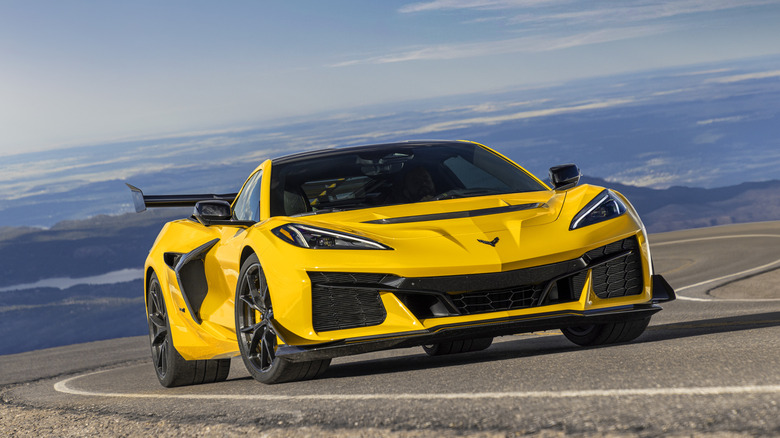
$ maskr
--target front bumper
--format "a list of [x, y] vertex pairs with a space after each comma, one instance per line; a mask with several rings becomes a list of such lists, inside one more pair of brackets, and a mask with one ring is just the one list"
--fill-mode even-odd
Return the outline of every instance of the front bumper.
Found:
[[301, 346], [282, 345], [277, 349], [276, 355], [294, 362], [318, 360], [390, 349], [411, 347], [455, 340], [493, 337], [546, 330], [559, 329], [563, 327], [620, 322], [647, 318], [662, 309], [657, 303], [671, 301], [677, 298], [672, 288], [661, 275], [652, 275], [652, 299], [650, 303], [619, 306], [580, 311], [571, 310], [501, 318], [436, 326], [421, 330], [377, 336], [347, 339], [325, 343]]

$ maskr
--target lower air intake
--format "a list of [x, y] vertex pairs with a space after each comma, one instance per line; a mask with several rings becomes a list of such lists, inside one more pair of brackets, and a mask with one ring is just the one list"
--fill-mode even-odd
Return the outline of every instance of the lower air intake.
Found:
[[[357, 286], [359, 279], [349, 274], [338, 274], [328, 277], [319, 273], [312, 273], [312, 313], [314, 330], [320, 332], [370, 326], [381, 324], [386, 319], [386, 311], [379, 295], [379, 291], [375, 289]], [[333, 283], [323, 283], [322, 280], [338, 280], [339, 284]]]
[[588, 252], [586, 256], [594, 260], [628, 250], [633, 251], [629, 254], [592, 268], [592, 279], [594, 292], [601, 299], [638, 295], [643, 292], [643, 274], [638, 242], [636, 237], [631, 237]]

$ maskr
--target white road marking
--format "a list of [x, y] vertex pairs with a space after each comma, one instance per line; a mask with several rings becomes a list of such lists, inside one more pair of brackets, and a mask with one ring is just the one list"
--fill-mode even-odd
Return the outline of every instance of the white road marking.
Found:
[[[780, 258], [774, 261], [761, 266], [749, 269], [693, 284], [684, 286], [676, 289], [677, 299], [690, 301], [707, 302], [773, 302], [780, 301], [780, 299], [773, 298], [737, 299], [704, 298], [688, 297], [678, 293], [682, 291], [733, 278], [737, 278], [746, 275], [763, 271], [773, 267], [780, 266]], [[661, 246], [692, 242], [738, 238], [764, 238], [769, 237], [776, 238], [780, 238], [780, 235], [774, 234], [744, 234], [740, 235], [716, 236], [687, 239], [651, 244], [651, 248]]]
[[[562, 398], [636, 396], [699, 396], [780, 393], [780, 385], [745, 386], [651, 388], [584, 390], [504, 392], [468, 393], [430, 393], [412, 394], [408, 393], [362, 394], [320, 394], [286, 395], [254, 394], [245, 395], [231, 394], [181, 394], [159, 393], [122, 393], [89, 391], [73, 388], [69, 384], [75, 380], [107, 372], [113, 370], [102, 370], [71, 377], [55, 383], [54, 388], [57, 392], [75, 395], [143, 399], [147, 398], [164, 399], [250, 400], [273, 401], [305, 401], [310, 400], [323, 401], [400, 400], [451, 400], [519, 398]], [[779, 260], [754, 268], [678, 288], [677, 292], [732, 278], [760, 271], [780, 264]], [[780, 237], [774, 234], [744, 234], [746, 235], [716, 236], [658, 243], [651, 246], [660, 246], [690, 242], [736, 238], [767, 237]], [[780, 299], [707, 299], [682, 296], [678, 294], [677, 298], [682, 300], [712, 302], [717, 301], [780, 301]]]
[[138, 399], [154, 398], [159, 399], [197, 399], [222, 400], [301, 401], [313, 400], [320, 401], [402, 400], [451, 400], [519, 398], [569, 398], [592, 397], [637, 396], [667, 396], [684, 395], [701, 396], [747, 394], [776, 393], [780, 392], [780, 385], [744, 386], [699, 387], [620, 389], [545, 391], [466, 393], [420, 393], [336, 394], [274, 395], [266, 394], [183, 394], [157, 393], [110, 393], [80, 390], [68, 386], [72, 381], [110, 371], [104, 370], [72, 377], [56, 383], [53, 388], [59, 392], [73, 395], [129, 398]]
[[674, 244], [694, 242], [701, 241], [716, 240], [738, 238], [769, 237], [780, 238], [780, 235], [776, 234], [743, 234], [741, 235], [714, 236], [679, 240], [655, 243], [650, 242], [651, 248], [654, 247], [670, 245]]
[[[780, 258], [770, 263], [757, 267], [745, 270], [735, 273], [678, 288], [675, 290], [678, 292], [689, 289], [720, 281], [739, 277], [753, 273], [759, 272], [775, 266], [780, 266]], [[698, 298], [682, 296], [678, 294], [677, 297], [679, 299], [693, 301], [717, 301], [740, 302], [753, 302], [776, 301], [780, 301], [780, 299], [773, 298], [737, 299], [702, 298]]]

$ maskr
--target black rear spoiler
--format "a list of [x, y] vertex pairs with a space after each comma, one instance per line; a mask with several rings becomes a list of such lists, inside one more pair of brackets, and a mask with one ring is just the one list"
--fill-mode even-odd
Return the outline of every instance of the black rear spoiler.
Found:
[[131, 192], [135, 209], [139, 213], [144, 211], [149, 207], [183, 207], [194, 206], [197, 202], [207, 200], [223, 200], [232, 203], [236, 197], [238, 193], [226, 194], [199, 194], [177, 195], [144, 195], [142, 191], [136, 187], [126, 183]]

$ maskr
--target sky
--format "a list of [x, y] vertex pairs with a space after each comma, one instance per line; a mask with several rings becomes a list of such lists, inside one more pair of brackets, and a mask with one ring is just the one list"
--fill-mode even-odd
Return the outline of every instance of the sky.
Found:
[[379, 1], [351, 0], [245, 1], [152, 1], [0, 0], [0, 156], [149, 137], [256, 127], [275, 120], [380, 104], [396, 105], [410, 100], [533, 87], [621, 73], [780, 54], [780, 0], [487, 0]]

